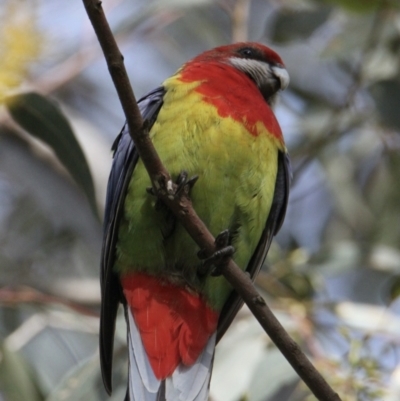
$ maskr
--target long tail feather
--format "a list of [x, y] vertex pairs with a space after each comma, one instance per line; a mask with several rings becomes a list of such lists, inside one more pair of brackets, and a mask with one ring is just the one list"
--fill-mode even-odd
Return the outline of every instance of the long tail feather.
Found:
[[171, 377], [166, 379], [166, 401], [206, 401], [208, 397], [209, 384], [211, 377], [211, 375], [216, 337], [215, 332], [210, 338], [205, 348], [193, 365], [189, 366], [179, 365]]
[[158, 392], [160, 387], [160, 381], [155, 376], [153, 372], [144, 349], [136, 324], [131, 313], [130, 308], [128, 308], [129, 334], [128, 338], [129, 356], [129, 385], [130, 401], [156, 401]]
[[206, 401], [208, 397], [209, 388], [216, 338], [215, 332], [210, 338], [206, 346], [194, 364], [190, 366], [186, 366], [181, 364], [177, 367], [173, 374], [164, 381], [157, 379], [154, 374], [142, 343], [138, 329], [131, 312], [128, 306], [127, 313], [129, 328], [128, 342], [129, 352], [129, 401]]

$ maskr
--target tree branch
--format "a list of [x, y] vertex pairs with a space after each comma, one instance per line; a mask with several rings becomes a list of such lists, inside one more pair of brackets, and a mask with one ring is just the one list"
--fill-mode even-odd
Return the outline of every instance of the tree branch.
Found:
[[46, 305], [57, 304], [65, 306], [83, 315], [98, 318], [99, 314], [86, 305], [61, 296], [47, 294], [27, 286], [21, 286], [14, 288], [4, 287], [0, 288], [0, 304], [14, 306], [23, 303], [34, 303]]
[[[185, 191], [176, 194], [176, 185], [172, 182], [169, 174], [163, 165], [149, 137], [147, 128], [143, 121], [123, 63], [123, 58], [118, 48], [102, 9], [100, 0], [82, 0], [104, 53], [110, 73], [119, 96], [127, 121], [130, 133], [150, 177], [157, 196], [169, 207], [197, 244], [209, 255], [213, 254], [216, 250], [215, 239], [193, 209], [191, 202]], [[241, 296], [259, 322], [282, 353], [318, 399], [322, 401], [340, 401], [339, 397], [330, 387], [302, 352], [299, 347], [289, 336], [273, 314], [255, 288], [251, 280], [230, 258], [228, 261], [219, 266], [224, 276]]]
[[248, 19], [250, 7], [251, 0], [236, 0], [232, 10], [231, 16], [232, 30], [232, 43], [239, 42], [244, 42], [248, 40]]

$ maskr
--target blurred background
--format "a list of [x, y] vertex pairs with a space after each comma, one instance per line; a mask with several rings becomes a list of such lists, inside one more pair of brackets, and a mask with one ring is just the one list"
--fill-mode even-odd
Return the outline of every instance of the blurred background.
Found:
[[[334, 388], [345, 401], [396, 400], [400, 398], [400, 132], [400, 4], [396, 0], [107, 0], [102, 3], [122, 51], [137, 98], [158, 85], [186, 60], [207, 49], [231, 42], [249, 40], [268, 44], [282, 56], [291, 77], [290, 87], [281, 96], [275, 111], [284, 133], [293, 164], [292, 188], [286, 222], [270, 250], [268, 261], [256, 282], [275, 314]], [[102, 387], [98, 361], [99, 287], [99, 263], [102, 237], [101, 226], [107, 180], [111, 164], [110, 146], [125, 120], [96, 39], [81, 1], [0, 0], [0, 401], [109, 400]], [[244, 307], [217, 348], [210, 396], [213, 401], [298, 401], [315, 399]], [[125, 394], [127, 369], [124, 320], [118, 320], [115, 350], [114, 391], [111, 400], [121, 401]]]

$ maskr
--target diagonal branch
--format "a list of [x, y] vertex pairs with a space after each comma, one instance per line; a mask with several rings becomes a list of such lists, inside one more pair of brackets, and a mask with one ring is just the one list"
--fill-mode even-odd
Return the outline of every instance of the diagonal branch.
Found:
[[[104, 53], [108, 67], [126, 117], [130, 133], [150, 177], [156, 194], [172, 211], [194, 240], [209, 256], [216, 251], [215, 239], [197, 215], [185, 191], [176, 194], [176, 186], [172, 181], [168, 172], [163, 165], [149, 137], [147, 128], [143, 121], [135, 99], [123, 61], [122, 57], [104, 14], [100, 0], [82, 0]], [[255, 288], [251, 280], [230, 258], [228, 261], [219, 266], [223, 275], [241, 296], [264, 329], [288, 361], [318, 399], [322, 401], [340, 401], [339, 397], [330, 387], [302, 352], [299, 347], [290, 337], [273, 314]]]

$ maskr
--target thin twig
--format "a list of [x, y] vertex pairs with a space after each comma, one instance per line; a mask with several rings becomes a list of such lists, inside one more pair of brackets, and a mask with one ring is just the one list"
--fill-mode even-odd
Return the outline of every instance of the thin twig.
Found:
[[[122, 56], [118, 48], [102, 9], [101, 4], [98, 0], [82, 0], [104, 53], [110, 73], [118, 93], [127, 121], [130, 132], [149, 175], [159, 198], [169, 207], [197, 244], [210, 255], [216, 251], [215, 240], [205, 225], [196, 214], [187, 195], [182, 190], [177, 197], [175, 193], [175, 186], [171, 181], [170, 176], [160, 160], [148, 135], [147, 129], [144, 125], [125, 69]], [[316, 370], [294, 341], [289, 336], [275, 317], [255, 288], [250, 278], [231, 259], [225, 263], [219, 266], [224, 276], [241, 296], [262, 326], [289, 362], [319, 400], [324, 401], [340, 401], [339, 397], [329, 386], [320, 374]]]
[[232, 23], [232, 43], [239, 42], [243, 42], [247, 41], [248, 37], [248, 27], [249, 13], [251, 0], [236, 0], [235, 4], [232, 11], [231, 21]]
[[57, 304], [65, 306], [83, 315], [94, 317], [99, 317], [99, 313], [81, 303], [73, 301], [64, 297], [57, 296], [44, 293], [30, 287], [24, 286], [16, 288], [8, 288], [6, 287], [0, 288], [0, 304], [13, 306], [25, 303], [34, 303], [46, 305], [52, 305]]

